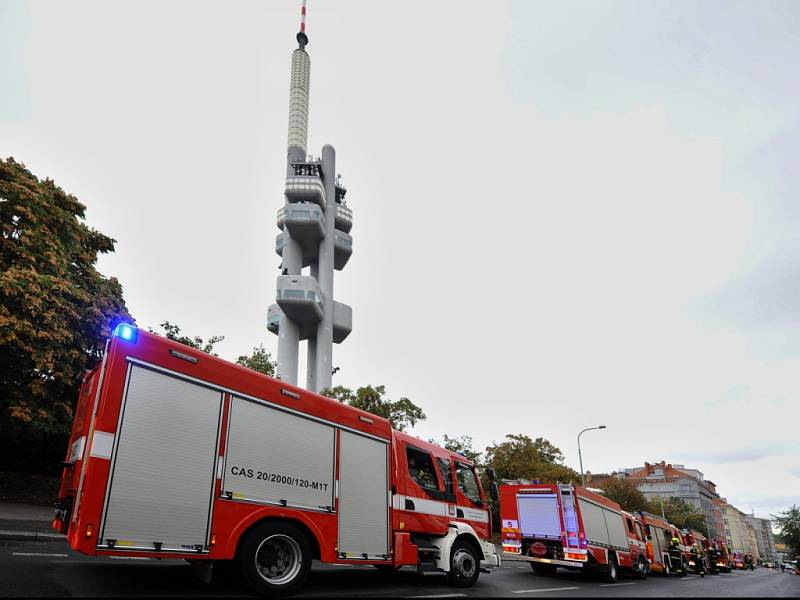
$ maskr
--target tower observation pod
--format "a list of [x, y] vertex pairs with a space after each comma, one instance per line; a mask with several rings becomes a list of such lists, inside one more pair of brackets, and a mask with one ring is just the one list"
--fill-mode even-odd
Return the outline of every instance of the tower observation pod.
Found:
[[280, 232], [276, 238], [275, 251], [282, 258], [276, 288], [276, 303], [268, 307], [267, 328], [278, 337], [277, 378], [298, 385], [299, 340], [308, 340], [306, 389], [317, 392], [332, 387], [332, 345], [343, 341], [352, 330], [352, 308], [334, 300], [334, 270], [343, 270], [352, 253], [352, 212], [345, 202], [346, 190], [336, 174], [336, 155], [333, 146], [324, 145], [321, 157], [313, 158], [307, 154], [310, 76], [310, 59], [305, 49], [308, 41], [305, 31], [306, 2], [302, 2], [300, 30], [297, 35], [298, 48], [293, 51], [291, 65], [286, 179], [284, 191], [285, 204], [277, 212], [277, 225]]

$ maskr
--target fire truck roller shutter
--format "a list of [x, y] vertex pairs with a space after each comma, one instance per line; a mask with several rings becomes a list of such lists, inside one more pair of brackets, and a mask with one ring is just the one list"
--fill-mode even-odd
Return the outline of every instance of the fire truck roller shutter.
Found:
[[349, 558], [363, 558], [365, 554], [372, 559], [388, 559], [389, 517], [388, 509], [389, 499], [389, 486], [387, 466], [388, 456], [388, 443], [342, 430], [341, 435], [339, 503], [339, 552], [345, 554]]
[[588, 542], [628, 550], [627, 537], [623, 520], [620, 514], [580, 497], [579, 501], [586, 537]]
[[664, 550], [663, 537], [663, 530], [654, 526], [655, 525], [650, 525], [651, 537], [651, 542], [653, 546], [653, 550], [656, 561], [660, 563], [661, 561], [662, 554]]
[[208, 533], [221, 411], [222, 392], [131, 364], [113, 451], [104, 521], [98, 541], [98, 546], [105, 546], [112, 539], [116, 549], [135, 548], [170, 550], [204, 552], [208, 550]]
[[264, 404], [234, 396], [231, 403], [222, 494], [230, 493], [234, 499], [238, 499], [317, 510], [334, 510], [334, 478], [335, 432], [334, 427], [305, 417], [280, 410]]
[[561, 539], [561, 528], [557, 498], [556, 494], [518, 494], [517, 501], [520, 529], [522, 537]]

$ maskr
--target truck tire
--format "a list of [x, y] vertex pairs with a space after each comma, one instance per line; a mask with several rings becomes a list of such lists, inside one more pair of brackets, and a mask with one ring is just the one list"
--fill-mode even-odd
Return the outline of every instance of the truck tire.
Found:
[[635, 565], [634, 564], [633, 573], [634, 578], [639, 579], [646, 579], [648, 574], [649, 569], [649, 565], [644, 557], [639, 556]]
[[478, 579], [480, 572], [480, 559], [473, 545], [462, 539], [457, 539], [451, 548], [450, 569], [447, 575], [450, 585], [464, 588], [472, 586]]
[[662, 575], [667, 576], [671, 575], [671, 559], [667, 557], [664, 557], [663, 568]]
[[557, 572], [557, 567], [556, 565], [531, 562], [530, 564], [534, 572], [541, 574], [552, 575]]
[[615, 556], [610, 556], [609, 559], [605, 574], [605, 580], [609, 583], [616, 583], [618, 579], [618, 567]]
[[241, 539], [235, 560], [242, 577], [251, 589], [261, 596], [283, 596], [296, 593], [303, 587], [310, 573], [312, 558], [310, 544], [305, 534], [297, 527], [289, 523], [279, 522], [263, 522], [252, 529]]

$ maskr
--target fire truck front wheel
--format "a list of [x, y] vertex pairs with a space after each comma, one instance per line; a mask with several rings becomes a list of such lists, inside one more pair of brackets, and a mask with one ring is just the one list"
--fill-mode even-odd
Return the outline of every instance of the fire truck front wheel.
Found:
[[254, 591], [264, 596], [283, 596], [295, 593], [301, 589], [309, 576], [312, 560], [312, 554], [310, 544], [305, 534], [298, 528], [290, 523], [278, 522], [264, 522], [256, 526], [247, 533], [240, 542], [236, 558], [239, 570], [247, 583]]
[[451, 549], [450, 570], [447, 574], [449, 583], [453, 586], [458, 587], [471, 587], [477, 580], [480, 573], [480, 558], [474, 546], [466, 540], [458, 539], [453, 544]]

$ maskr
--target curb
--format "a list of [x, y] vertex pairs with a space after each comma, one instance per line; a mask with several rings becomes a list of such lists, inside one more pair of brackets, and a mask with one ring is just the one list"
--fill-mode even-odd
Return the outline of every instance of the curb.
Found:
[[7, 541], [66, 541], [66, 536], [62, 534], [26, 531], [0, 530], [0, 540]]

